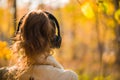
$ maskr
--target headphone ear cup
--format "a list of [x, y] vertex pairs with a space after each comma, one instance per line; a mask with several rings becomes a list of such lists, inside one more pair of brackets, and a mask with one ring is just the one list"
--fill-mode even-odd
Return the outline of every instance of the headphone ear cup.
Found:
[[51, 41], [52, 45], [52, 48], [60, 48], [61, 44], [61, 40], [62, 40], [60, 36], [55, 36], [55, 38]]

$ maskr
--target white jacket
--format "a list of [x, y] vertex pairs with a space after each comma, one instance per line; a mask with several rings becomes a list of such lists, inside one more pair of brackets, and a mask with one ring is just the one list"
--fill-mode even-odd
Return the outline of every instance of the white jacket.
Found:
[[[47, 59], [47, 63], [48, 63], [50, 64], [38, 65], [34, 65], [33, 69], [29, 71], [29, 69], [27, 72], [23, 73], [21, 77], [20, 76], [20, 80], [30, 80], [30, 77], [34, 78], [34, 80], [78, 80], [77, 74], [74, 72], [70, 70], [67, 70], [63, 69], [63, 67], [53, 58], [55, 57], [49, 56]], [[17, 67], [15, 66], [8, 68], [8, 71], [12, 71], [16, 70]]]

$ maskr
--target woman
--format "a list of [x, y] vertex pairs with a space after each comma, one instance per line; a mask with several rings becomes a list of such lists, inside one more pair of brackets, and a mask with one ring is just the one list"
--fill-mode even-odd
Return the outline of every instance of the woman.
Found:
[[[45, 11], [39, 10], [35, 10], [37, 11], [32, 11], [23, 16], [20, 21], [18, 25], [18, 29], [14, 38], [14, 43], [12, 47], [13, 53], [19, 53], [20, 58], [19, 58], [17, 62], [14, 66], [6, 68], [2, 68], [1, 71], [3, 70], [5, 71], [1, 73], [4, 74], [0, 80], [78, 80], [75, 72], [68, 70], [64, 70], [64, 68], [56, 61], [52, 55], [52, 50], [55, 48], [60, 48], [61, 42], [62, 38], [61, 40], [59, 25], [56, 19], [51, 13]], [[57, 28], [57, 32], [56, 31]], [[57, 33], [57, 35], [55, 34]]]

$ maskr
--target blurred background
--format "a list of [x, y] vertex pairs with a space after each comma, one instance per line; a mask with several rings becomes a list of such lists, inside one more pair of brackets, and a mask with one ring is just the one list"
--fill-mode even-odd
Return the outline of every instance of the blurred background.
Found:
[[17, 29], [17, 25], [21, 17], [30, 10], [39, 9], [47, 10], [51, 12], [55, 15], [58, 20], [60, 24], [62, 38], [63, 38], [61, 47], [59, 50], [55, 50], [56, 52], [54, 55], [59, 62], [67, 69], [71, 69], [78, 73], [78, 77], [79, 75], [79, 80], [120, 80], [120, 0], [0, 0], [0, 67], [7, 66], [8, 66], [12, 56], [9, 47], [12, 43], [10, 39], [14, 34], [16, 29]]

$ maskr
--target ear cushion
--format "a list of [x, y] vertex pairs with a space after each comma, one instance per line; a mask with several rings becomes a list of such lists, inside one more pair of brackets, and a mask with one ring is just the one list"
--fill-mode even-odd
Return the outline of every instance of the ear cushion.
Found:
[[52, 48], [60, 48], [62, 39], [61, 37], [56, 35], [54, 39], [51, 41], [52, 45]]

